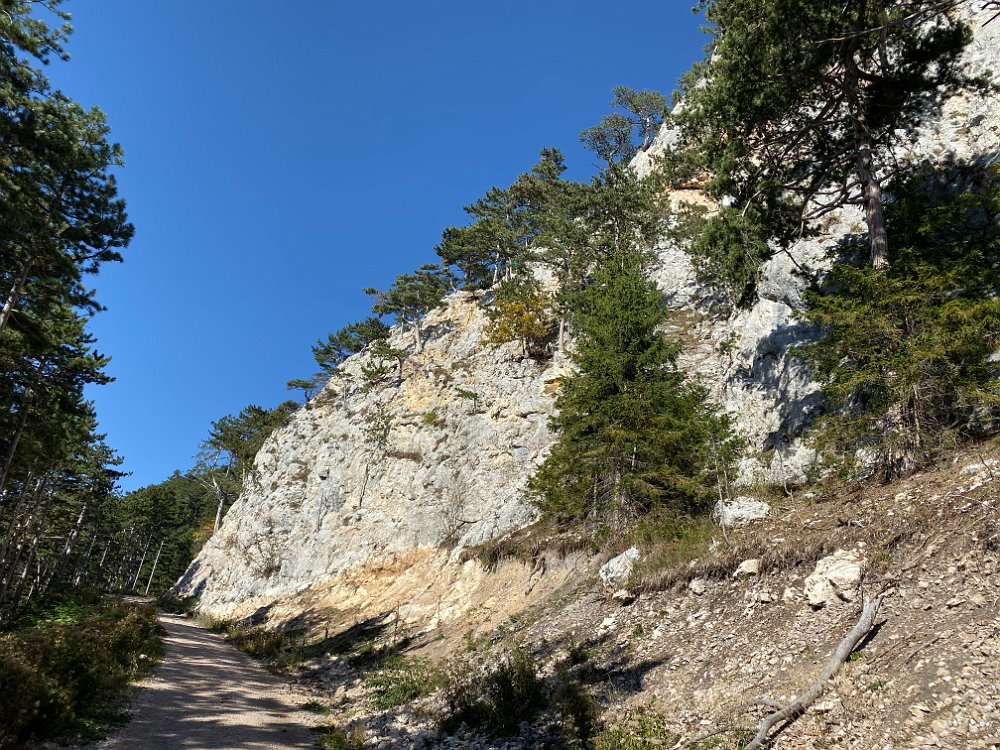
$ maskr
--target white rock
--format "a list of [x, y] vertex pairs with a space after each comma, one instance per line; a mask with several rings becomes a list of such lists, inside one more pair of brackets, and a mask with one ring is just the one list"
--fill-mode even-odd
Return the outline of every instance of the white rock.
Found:
[[625, 586], [628, 582], [635, 565], [640, 557], [640, 552], [636, 547], [632, 547], [608, 561], [600, 568], [598, 574], [603, 583], [609, 588], [616, 590]]
[[843, 601], [852, 601], [856, 598], [862, 575], [863, 566], [860, 558], [854, 552], [839, 550], [833, 554], [818, 561], [814, 572], [805, 579], [804, 592], [810, 605], [817, 608]]
[[755, 576], [759, 575], [760, 569], [760, 559], [748, 559], [741, 562], [734, 573], [734, 577], [738, 577], [742, 575], [751, 575]]
[[695, 578], [689, 582], [688, 587], [692, 593], [699, 596], [703, 595], [707, 589], [707, 581], [703, 578]]
[[767, 517], [772, 507], [767, 503], [748, 496], [739, 496], [727, 503], [720, 504], [716, 509], [716, 517], [720, 525], [728, 528], [745, 526], [753, 522]]

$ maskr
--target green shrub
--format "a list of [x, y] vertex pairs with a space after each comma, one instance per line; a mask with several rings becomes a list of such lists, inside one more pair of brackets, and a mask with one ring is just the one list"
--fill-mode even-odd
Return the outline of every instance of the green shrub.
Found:
[[236, 646], [250, 655], [260, 659], [274, 658], [283, 652], [289, 644], [287, 636], [283, 633], [268, 630], [264, 628], [240, 623], [228, 625], [226, 629], [226, 638]]
[[1000, 399], [1000, 364], [994, 355], [1000, 345], [1000, 299], [996, 294], [1000, 277], [1000, 176], [956, 197], [934, 186], [927, 175], [920, 175], [900, 188], [887, 216], [894, 249], [892, 265], [886, 272], [837, 262], [822, 290], [807, 293], [805, 318], [823, 331], [824, 338], [799, 350], [816, 368], [827, 400], [828, 412], [818, 423], [815, 433], [819, 447], [851, 463], [859, 455], [888, 479], [908, 473], [954, 443], [994, 430]]
[[673, 744], [677, 739], [669, 730], [664, 719], [649, 708], [644, 708], [637, 711], [619, 724], [605, 729], [596, 736], [593, 745], [594, 750], [651, 750]]
[[576, 680], [563, 673], [559, 684], [553, 695], [553, 704], [561, 715], [563, 728], [566, 734], [569, 748], [589, 748], [596, 733], [600, 716], [600, 706], [594, 697]]
[[314, 730], [319, 736], [316, 742], [317, 747], [329, 750], [364, 750], [364, 730], [359, 726], [351, 726], [344, 728], [332, 725], [317, 726]]
[[118, 700], [121, 692], [129, 683], [149, 673], [162, 653], [161, 633], [154, 610], [112, 602], [89, 603], [65, 602], [22, 621], [18, 630], [0, 636], [0, 714], [4, 719], [0, 726], [0, 750], [16, 747], [27, 741], [56, 737], [71, 730], [101, 723]]
[[380, 709], [387, 709], [402, 705], [433, 692], [445, 684], [443, 674], [426, 660], [412, 657], [393, 656], [384, 661], [381, 668], [367, 679], [367, 685], [373, 696], [375, 706]]
[[516, 734], [521, 722], [535, 720], [547, 706], [545, 681], [538, 675], [532, 656], [522, 649], [515, 649], [501, 659], [499, 663], [485, 673], [472, 671], [461, 674], [446, 689], [446, 699], [449, 711], [441, 723], [442, 731], [453, 732], [463, 724], [471, 728], [482, 730], [494, 736], [508, 736]]

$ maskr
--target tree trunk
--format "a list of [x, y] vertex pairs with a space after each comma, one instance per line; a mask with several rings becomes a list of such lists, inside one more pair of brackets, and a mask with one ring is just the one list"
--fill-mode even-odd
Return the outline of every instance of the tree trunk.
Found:
[[217, 511], [213, 528], [213, 536], [221, 524], [224, 506], [224, 494], [218, 484], [215, 474], [213, 472], [212, 477], [212, 482], [215, 493], [218, 499], [218, 504]]
[[32, 266], [34, 261], [28, 260], [24, 265], [19, 276], [15, 282], [8, 295], [3, 307], [0, 311], [0, 337], [1, 337], [18, 303]]
[[165, 537], [159, 546], [145, 590], [144, 595], [148, 596], [157, 565], [160, 558], [165, 541]]
[[856, 112], [854, 120], [855, 128], [855, 143], [857, 154], [856, 172], [862, 188], [863, 201], [866, 223], [868, 228], [872, 267], [878, 270], [883, 270], [889, 268], [889, 253], [882, 187], [874, 171], [871, 139], [865, 116], [862, 112]]
[[[861, 75], [855, 55], [857, 50], [857, 43], [853, 42], [846, 47], [842, 57], [845, 73], [844, 83], [848, 92], [854, 136], [856, 172], [862, 192], [862, 200], [868, 232], [872, 266], [877, 270], [887, 269], [889, 265], [889, 255], [882, 186], [875, 171], [872, 138], [861, 94]], [[862, 0], [858, 6], [856, 30], [860, 32], [867, 27], [868, 0]]]
[[420, 329], [420, 321], [418, 317], [412, 322], [415, 342], [415, 353], [419, 354], [422, 350], [422, 341]]
[[0, 493], [4, 489], [14, 458], [20, 440], [23, 434], [31, 405], [30, 390], [22, 405], [22, 408], [17, 428], [9, 444], [2, 468], [0, 468]]
[[150, 545], [152, 537], [150, 536], [147, 541], [142, 553], [138, 567], [131, 586], [131, 591], [136, 592], [138, 580]]

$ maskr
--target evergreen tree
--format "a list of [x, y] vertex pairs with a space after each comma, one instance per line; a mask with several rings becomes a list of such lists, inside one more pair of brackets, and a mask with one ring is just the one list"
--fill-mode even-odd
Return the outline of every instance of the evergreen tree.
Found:
[[1000, 365], [995, 354], [1000, 344], [1000, 301], [996, 296], [1000, 265], [1000, 173], [962, 193], [953, 195], [953, 186], [969, 179], [955, 173], [933, 180], [922, 174], [893, 189], [896, 199], [887, 212], [888, 226], [897, 239], [896, 262], [883, 272], [850, 263], [850, 256], [835, 264], [824, 289], [807, 292], [805, 317], [821, 329], [824, 337], [800, 350], [816, 368], [828, 407], [814, 431], [819, 446], [852, 464], [857, 456], [888, 479], [907, 474], [955, 443], [995, 431], [1000, 407]]
[[634, 128], [638, 128], [642, 139], [642, 144], [638, 147], [644, 151], [648, 149], [657, 130], [664, 120], [666, 113], [666, 98], [658, 92], [649, 90], [636, 91], [624, 86], [615, 86], [613, 90], [614, 97], [611, 105], [624, 109], [631, 114], [630, 119]]
[[658, 333], [667, 316], [662, 293], [646, 278], [643, 255], [631, 248], [604, 255], [574, 307], [575, 349], [570, 355], [578, 371], [563, 384], [551, 423], [560, 437], [528, 488], [542, 511], [563, 521], [575, 520], [621, 528], [656, 510], [689, 514], [707, 507], [714, 495], [716, 460], [730, 461], [731, 451], [726, 422], [710, 408], [703, 388], [689, 382], [675, 363], [681, 346]]
[[367, 288], [363, 291], [377, 300], [371, 309], [378, 315], [391, 315], [411, 328], [414, 336], [415, 350], [418, 354], [422, 350], [421, 325], [424, 317], [429, 311], [442, 305], [446, 294], [453, 289], [455, 280], [453, 275], [447, 268], [433, 264], [426, 264], [413, 273], [400, 275], [386, 291], [371, 288]]
[[482, 198], [464, 209], [473, 221], [468, 226], [447, 228], [436, 250], [445, 266], [455, 266], [462, 274], [464, 287], [470, 289], [490, 288], [499, 282], [526, 273], [526, 267], [531, 258], [531, 251], [541, 231], [541, 218], [549, 205], [565, 187], [560, 175], [565, 171], [564, 157], [556, 148], [542, 148], [539, 162], [507, 188], [493, 188]]
[[286, 386], [290, 389], [300, 389], [304, 391], [306, 399], [310, 398], [312, 393], [324, 386], [333, 377], [340, 375], [339, 366], [349, 357], [360, 352], [373, 343], [388, 338], [390, 329], [383, 321], [374, 317], [369, 317], [364, 320], [350, 324], [327, 336], [326, 341], [320, 340], [312, 348], [314, 358], [320, 370], [309, 380], [298, 379], [289, 381]]
[[[865, 213], [872, 266], [885, 269], [890, 259], [884, 212], [884, 175], [896, 169], [892, 147], [913, 135], [932, 107], [951, 91], [977, 83], [964, 76], [958, 59], [971, 34], [949, 11], [958, 3], [935, 0], [863, 0], [859, 2], [815, 2], [811, 0], [702, 0], [713, 38], [705, 60], [694, 67], [684, 81], [684, 105], [673, 116], [686, 133], [695, 165], [711, 176], [706, 191], [731, 207], [709, 221], [729, 225], [714, 235], [718, 239], [752, 230], [766, 232], [758, 245], [772, 235], [787, 244], [820, 217], [847, 204], [862, 205]], [[748, 271], [734, 274], [755, 277], [761, 252], [740, 257], [737, 250], [714, 242], [705, 244], [703, 250], [728, 254], [730, 259], [752, 263]]]
[[[82, 285], [82, 275], [96, 272], [102, 263], [122, 260], [119, 249], [127, 245], [133, 234], [111, 169], [122, 164], [121, 147], [108, 141], [109, 129], [99, 109], [87, 110], [58, 91], [53, 91], [47, 79], [32, 63], [46, 63], [50, 54], [65, 57], [62, 45], [70, 30], [67, 22], [55, 30], [31, 13], [39, 5], [25, 0], [1, 0], [0, 7], [0, 159], [0, 282], [3, 291], [0, 312], [0, 337], [4, 336], [18, 312], [37, 320], [62, 305], [98, 310], [92, 291]], [[58, 10], [59, 0], [53, 0], [44, 6], [65, 22], [69, 16]]]

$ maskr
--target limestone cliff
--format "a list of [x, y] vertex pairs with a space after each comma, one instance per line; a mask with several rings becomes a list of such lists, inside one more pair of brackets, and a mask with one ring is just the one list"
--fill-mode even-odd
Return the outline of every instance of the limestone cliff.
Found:
[[[200, 594], [204, 610], [217, 611], [278, 598], [331, 578], [347, 569], [386, 560], [408, 551], [474, 545], [531, 522], [534, 512], [523, 496], [524, 484], [552, 440], [547, 427], [561, 360], [542, 366], [518, 355], [516, 345], [494, 349], [481, 345], [486, 316], [477, 294], [459, 293], [450, 296], [447, 306], [429, 314], [424, 325], [426, 346], [406, 361], [400, 378], [392, 375], [370, 388], [361, 372], [369, 357], [363, 353], [348, 360], [337, 377], [265, 443], [255, 462], [257, 473], [177, 587], [184, 594]], [[396, 328], [391, 339], [395, 346], [412, 348], [408, 334]], [[381, 425], [387, 428], [384, 441], [376, 435]], [[460, 397], [459, 390], [479, 396], [475, 399]]]
[[[366, 389], [361, 372], [367, 355], [350, 358], [337, 379], [269, 439], [256, 459], [257, 474], [176, 588], [177, 594], [201, 596], [201, 609], [216, 614], [241, 614], [311, 588], [334, 587], [351, 571], [378, 569], [405, 559], [435, 560], [427, 576], [448, 579], [458, 599], [462, 588], [442, 567], [458, 559], [455, 550], [497, 537], [529, 523], [535, 515], [523, 492], [527, 479], [552, 442], [547, 422], [565, 362], [558, 358], [545, 366], [519, 356], [515, 346], [492, 350], [481, 344], [485, 316], [482, 295], [457, 293], [425, 321], [426, 350], [407, 359], [401, 375]], [[673, 326], [687, 344], [683, 365], [705, 382], [733, 417], [749, 449], [740, 473], [744, 482], [801, 480], [814, 458], [800, 437], [820, 403], [819, 390], [802, 364], [788, 350], [812, 335], [795, 316], [805, 286], [829, 267], [828, 251], [846, 237], [864, 230], [859, 213], [847, 209], [828, 218], [821, 237], [802, 241], [790, 254], [778, 254], [764, 267], [757, 302], [750, 309], [727, 311], [711, 304], [711, 292], [699, 284], [683, 250], [666, 244], [659, 248], [662, 263], [655, 276], [675, 313]], [[904, 160], [996, 162], [1000, 151], [1000, 112], [994, 97], [970, 94], [952, 98], [898, 157]], [[975, 69], [999, 68], [1000, 21], [984, 28], [973, 18], [977, 36], [967, 54]], [[663, 130], [650, 150], [636, 158], [635, 169], [648, 170], [651, 156], [670, 145], [672, 134]], [[426, 576], [393, 596], [403, 601], [428, 583]], [[406, 332], [394, 330], [393, 344], [410, 346]], [[384, 445], [376, 435], [379, 425], [390, 427]], [[478, 394], [475, 400], [460, 397], [459, 390]]]

